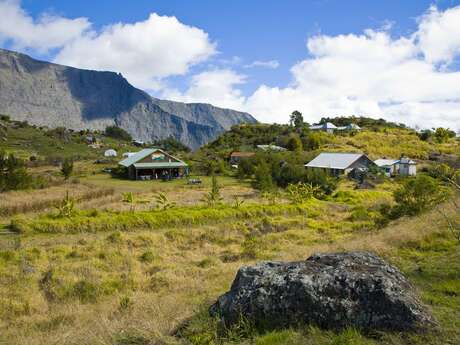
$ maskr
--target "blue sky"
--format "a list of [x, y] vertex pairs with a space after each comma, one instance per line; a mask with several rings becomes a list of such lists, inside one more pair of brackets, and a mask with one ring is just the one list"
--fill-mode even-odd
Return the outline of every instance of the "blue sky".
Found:
[[[446, 88], [460, 81], [458, 72], [459, 40], [450, 37], [460, 32], [460, 25], [455, 24], [457, 14], [460, 22], [460, 0], [423, 1], [386, 1], [292, 0], [274, 1], [249, 0], [216, 1], [206, 0], [108, 1], [0, 0], [0, 10], [12, 11], [10, 27], [19, 21], [19, 35], [0, 23], [0, 46], [26, 52], [34, 57], [85, 68], [115, 70], [124, 74], [133, 84], [146, 90], [155, 96], [186, 101], [202, 101], [252, 112], [260, 120], [270, 122], [286, 122], [290, 109], [299, 108], [313, 122], [323, 115], [349, 115], [353, 114], [400, 119], [412, 125], [427, 126], [441, 125], [459, 128], [458, 95], [431, 93], [424, 88], [403, 97], [396, 95], [383, 96], [384, 91], [391, 94], [391, 90], [406, 89], [407, 85], [395, 85], [395, 80], [405, 80], [425, 70], [424, 83], [433, 80]], [[113, 61], [119, 50], [98, 51], [98, 47], [114, 43], [119, 47], [128, 47], [133, 50], [129, 57], [134, 55], [135, 67]], [[348, 91], [346, 85], [358, 81], [370, 87]], [[342, 71], [348, 67], [359, 75], [358, 80]], [[350, 57], [357, 56], [357, 64], [368, 68], [350, 65]], [[132, 49], [133, 45], [148, 46], [152, 43], [151, 49]], [[447, 41], [447, 46], [438, 47], [436, 42]], [[55, 37], [52, 32], [61, 31], [63, 37]], [[373, 71], [377, 71], [378, 79], [371, 79]], [[435, 56], [435, 51], [446, 52], [441, 56]], [[142, 27], [136, 28], [136, 23], [144, 23]], [[327, 96], [327, 89], [332, 89], [331, 95]], [[408, 68], [417, 63], [417, 69]], [[362, 74], [370, 76], [366, 79], [361, 78]], [[366, 55], [375, 49], [376, 54]], [[174, 16], [178, 23], [170, 21]], [[120, 54], [120, 60], [128, 58]], [[387, 67], [389, 75], [383, 75]], [[149, 17], [154, 12], [158, 17]], [[171, 66], [166, 67], [172, 57]], [[399, 79], [393, 73], [400, 73]], [[157, 57], [169, 53], [163, 58]]]

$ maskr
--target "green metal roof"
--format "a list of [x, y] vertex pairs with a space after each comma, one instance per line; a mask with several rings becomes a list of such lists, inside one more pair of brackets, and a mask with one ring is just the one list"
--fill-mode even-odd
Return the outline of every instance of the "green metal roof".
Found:
[[187, 165], [186, 163], [182, 162], [158, 162], [156, 163], [137, 163], [133, 164], [135, 168], [171, 168], [186, 167]]
[[[127, 167], [133, 165], [137, 168], [158, 168], [165, 167], [169, 168], [174, 167], [183, 167], [188, 166], [186, 163], [171, 155], [158, 148], [150, 148], [148, 149], [143, 149], [135, 154], [130, 156], [119, 162], [119, 166], [120, 165]], [[144, 163], [135, 163], [152, 154], [157, 151], [159, 151], [177, 160], [177, 162], [166, 162]]]
[[154, 148], [149, 148], [151, 149], [144, 149], [130, 156], [119, 162], [119, 164], [123, 166], [128, 167], [132, 165], [136, 162], [155, 152], [158, 149]]

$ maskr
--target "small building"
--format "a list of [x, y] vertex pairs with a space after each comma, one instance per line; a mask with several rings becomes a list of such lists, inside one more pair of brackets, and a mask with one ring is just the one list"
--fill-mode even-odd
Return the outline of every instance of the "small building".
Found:
[[117, 152], [113, 149], [109, 149], [105, 151], [104, 154], [105, 157], [117, 157]]
[[257, 148], [262, 150], [265, 151], [273, 151], [280, 152], [287, 151], [287, 149], [286, 148], [275, 145], [271, 145], [272, 144], [268, 145], [257, 145]]
[[399, 175], [402, 176], [415, 176], [416, 174], [416, 162], [406, 157], [401, 157], [399, 161]]
[[312, 130], [323, 131], [329, 133], [329, 134], [333, 134], [336, 129], [337, 131], [337, 127], [333, 124], [329, 122], [326, 122], [326, 123], [315, 125], [313, 125], [309, 127], [311, 131]]
[[353, 171], [367, 171], [370, 166], [375, 165], [373, 161], [368, 158], [365, 154], [361, 153], [321, 153], [311, 161], [305, 165], [306, 168], [313, 169], [320, 169], [325, 171], [329, 174], [337, 177], [344, 174], [348, 174], [347, 175]]
[[390, 177], [391, 176], [397, 176], [395, 175], [404, 176], [416, 176], [416, 162], [406, 157], [402, 157], [399, 159], [377, 159], [374, 163], [380, 168], [384, 170], [386, 175]]
[[255, 153], [253, 152], [232, 152], [230, 156], [230, 164], [235, 165], [237, 165], [241, 160], [245, 158], [249, 158], [255, 155]]
[[345, 126], [341, 126], [337, 127], [337, 130], [342, 131], [360, 131], [361, 129], [362, 128], [353, 123], [351, 123]]
[[378, 159], [373, 162], [386, 173], [384, 174], [388, 176], [393, 176], [397, 174], [398, 168], [398, 164], [399, 160], [395, 159], [387, 159], [383, 158], [385, 159]]
[[130, 179], [140, 180], [161, 179], [169, 180], [183, 177], [188, 175], [188, 165], [181, 160], [158, 148], [150, 148], [148, 149], [144, 149], [126, 158], [119, 162], [119, 165], [126, 167], [128, 170], [128, 175]]

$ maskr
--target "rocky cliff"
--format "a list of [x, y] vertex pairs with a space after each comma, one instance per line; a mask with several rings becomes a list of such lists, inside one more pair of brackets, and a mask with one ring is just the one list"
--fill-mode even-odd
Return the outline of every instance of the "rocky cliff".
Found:
[[78, 130], [88, 128], [101, 130], [110, 125], [116, 124], [125, 129], [136, 139], [150, 141], [172, 136], [194, 149], [211, 140], [234, 124], [245, 122], [252, 123], [257, 121], [249, 114], [227, 109], [218, 108], [208, 104], [188, 104], [157, 99], [134, 87], [119, 74], [112, 72], [104, 72], [84, 70], [36, 60], [26, 55], [6, 50], [0, 49], [0, 113], [9, 115], [14, 119], [27, 121], [33, 124], [54, 127], [62, 126]]

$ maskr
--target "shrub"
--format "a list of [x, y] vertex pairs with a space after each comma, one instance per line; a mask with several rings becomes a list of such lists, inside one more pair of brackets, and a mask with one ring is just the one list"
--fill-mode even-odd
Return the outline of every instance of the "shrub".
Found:
[[58, 217], [65, 217], [69, 218], [75, 215], [76, 212], [75, 207], [75, 201], [73, 198], [69, 197], [69, 194], [67, 190], [65, 198], [55, 207], [58, 209]]
[[13, 155], [7, 155], [5, 151], [0, 151], [0, 192], [12, 190], [18, 190], [31, 188], [33, 185], [33, 178], [28, 174], [23, 161], [17, 158]]
[[74, 166], [72, 160], [68, 158], [67, 158], [63, 160], [61, 167], [61, 172], [63, 175], [65, 180], [68, 180], [72, 174]]
[[215, 176], [212, 176], [212, 182], [211, 191], [204, 196], [203, 200], [209, 207], [213, 207], [216, 206], [221, 203], [223, 199], [221, 196], [220, 191], [220, 187]]
[[131, 135], [128, 132], [121, 128], [117, 126], [107, 126], [105, 130], [105, 135], [112, 138], [127, 141], [131, 141], [132, 139]]
[[440, 186], [436, 180], [429, 176], [425, 175], [419, 175], [415, 178], [412, 178], [405, 181], [402, 187], [401, 187], [394, 192], [394, 197], [397, 204], [394, 214], [407, 215], [416, 215], [433, 207], [433, 206], [446, 199], [447, 195], [446, 189]]
[[268, 191], [273, 190], [274, 186], [271, 173], [270, 168], [268, 164], [264, 162], [263, 162], [256, 168], [255, 173], [255, 187], [260, 190], [263, 191]]
[[172, 208], [176, 206], [176, 203], [174, 202], [170, 202], [165, 194], [161, 192], [160, 192], [154, 197], [156, 204], [156, 208], [160, 210], [164, 211], [168, 209]]
[[316, 196], [321, 194], [321, 189], [317, 186], [313, 186], [312, 184], [304, 183], [300, 182], [296, 184], [290, 184], [287, 188], [287, 194], [289, 198], [293, 204], [300, 204]]

